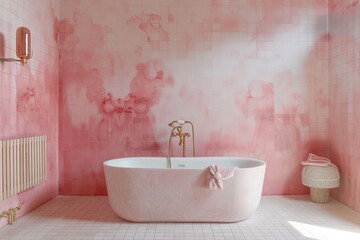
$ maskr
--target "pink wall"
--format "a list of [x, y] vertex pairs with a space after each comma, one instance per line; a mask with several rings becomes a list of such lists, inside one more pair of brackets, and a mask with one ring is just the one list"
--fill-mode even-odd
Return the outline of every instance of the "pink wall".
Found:
[[330, 45], [330, 104], [330, 130], [329, 134], [330, 138], [330, 156], [339, 167], [341, 178], [341, 186], [335, 193], [335, 197], [355, 210], [360, 211], [360, 110], [359, 106], [360, 102], [360, 0], [355, 0], [337, 1], [331, 0], [329, 3]]
[[[19, 214], [23, 215], [38, 206], [54, 197], [58, 194], [58, 88], [59, 68], [57, 40], [58, 30], [58, 14], [59, 8], [57, 0], [30, 0], [24, 1], [0, 0], [0, 57], [16, 57], [16, 29], [20, 26], [26, 26], [31, 30], [32, 40], [33, 58], [24, 66], [18, 63], [0, 63], [0, 139], [7, 139], [46, 134], [48, 140], [47, 144], [48, 176], [47, 182], [6, 200], [0, 201], [0, 212], [8, 208], [23, 205]], [[6, 219], [0, 218], [0, 228], [6, 224]]]
[[[356, 104], [360, 102], [360, 13], [359, 0], [329, 0], [329, 10], [327, 0], [271, 1], [239, 0], [235, 1], [138, 1], [62, 0], [60, 8], [58, 1], [32, 0], [24, 1], [0, 0], [0, 57], [15, 56], [15, 29], [23, 24], [32, 30], [34, 57], [26, 66], [14, 63], [0, 63], [0, 139], [46, 134], [48, 138], [48, 163], [49, 179], [46, 183], [4, 201], [0, 201], [0, 210], [23, 204], [22, 215], [58, 194], [58, 184], [62, 194], [85, 195], [106, 194], [102, 161], [121, 156], [166, 156], [169, 130], [167, 123], [175, 119], [188, 119], [195, 123], [197, 156], [249, 156], [266, 160], [268, 165], [264, 189], [264, 194], [293, 194], [304, 193], [308, 190], [301, 186], [299, 162], [310, 152], [327, 156], [330, 149], [330, 156], [339, 167], [342, 177], [341, 188], [334, 192], [338, 199], [356, 210], [360, 210], [359, 146], [360, 138], [359, 129], [360, 115]], [[58, 88], [59, 68], [57, 41], [59, 7], [61, 12], [60, 31], [60, 100], [58, 103]], [[60, 183], [58, 183], [58, 123], [60, 119]], [[330, 23], [330, 34], [327, 22], [328, 10]], [[0, 227], [7, 223], [0, 219]], [[61, 116], [58, 121], [58, 105]]]
[[328, 51], [327, 0], [271, 1], [242, 0], [236, 1], [205, 0], [193, 1], [134, 1], [67, 0], [61, 2], [60, 47], [60, 194], [89, 195], [106, 194], [102, 162], [108, 159], [124, 156], [165, 156], [167, 152], [167, 142], [170, 129], [166, 124], [175, 119], [185, 119], [194, 121], [196, 132], [197, 156], [246, 156], [264, 159], [268, 164], [264, 190], [264, 194], [299, 194], [308, 191], [301, 185], [300, 174], [301, 170], [300, 161], [305, 159], [309, 152], [328, 156]]

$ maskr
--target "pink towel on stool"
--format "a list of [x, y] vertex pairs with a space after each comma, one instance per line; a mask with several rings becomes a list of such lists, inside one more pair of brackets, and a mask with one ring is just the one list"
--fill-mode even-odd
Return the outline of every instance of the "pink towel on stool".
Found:
[[318, 166], [326, 167], [329, 166], [335, 166], [333, 167], [337, 168], [336, 165], [332, 163], [330, 159], [323, 157], [318, 156], [314, 154], [310, 153], [308, 156], [308, 157], [307, 161], [302, 161], [301, 164], [305, 166], [305, 165]]
[[209, 167], [210, 176], [209, 181], [209, 189], [214, 190], [222, 189], [224, 188], [223, 181], [233, 177], [236, 167], [227, 168], [223, 167], [219, 167], [215, 165], [215, 166], [212, 165], [210, 166]]

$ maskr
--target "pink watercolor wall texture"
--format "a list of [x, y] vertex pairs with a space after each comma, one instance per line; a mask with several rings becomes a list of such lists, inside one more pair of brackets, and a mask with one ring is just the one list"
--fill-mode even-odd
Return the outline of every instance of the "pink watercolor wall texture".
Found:
[[[59, 1], [37, 0], [18, 1], [14, 0], [0, 0], [0, 57], [16, 57], [16, 28], [23, 25], [30, 29], [32, 37], [33, 58], [23, 66], [19, 63], [0, 63], [0, 139], [8, 139], [39, 135], [47, 135], [47, 148], [48, 178], [47, 182], [6, 200], [0, 201], [0, 211], [21, 205], [20, 216], [58, 195], [58, 86], [59, 72], [58, 27]], [[0, 227], [6, 224], [6, 219], [0, 218]]]
[[328, 116], [329, 112], [328, 51], [329, 37], [327, 21], [328, 0], [279, 0], [267, 1], [245, 0], [188, 0], [180, 1], [158, 0], [154, 1], [136, 0], [111, 1], [107, 0], [65, 0], [61, 2], [60, 41], [60, 194], [89, 195], [107, 194], [102, 163], [108, 159], [126, 156], [166, 156], [170, 120], [185, 119], [194, 122], [196, 133], [196, 150], [198, 156], [245, 156], [263, 159], [268, 163], [264, 189], [264, 194], [299, 194], [308, 191], [301, 184], [301, 163], [309, 152], [328, 156]]
[[329, 6], [330, 42], [329, 46], [330, 70], [329, 78], [330, 84], [330, 117], [329, 121], [330, 129], [329, 133], [330, 139], [330, 156], [339, 167], [341, 178], [341, 186], [334, 194], [337, 199], [354, 209], [360, 212], [360, 107], [359, 109], [360, 101], [360, 0], [355, 0], [338, 1], [330, 0]]

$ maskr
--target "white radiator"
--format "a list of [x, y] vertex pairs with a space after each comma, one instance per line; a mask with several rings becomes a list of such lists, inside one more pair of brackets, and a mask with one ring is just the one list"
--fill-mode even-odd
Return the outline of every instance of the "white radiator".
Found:
[[0, 140], [0, 200], [8, 198], [18, 193], [33, 187], [46, 181], [47, 177], [46, 154], [46, 136], [34, 136], [36, 137], [31, 137], [7, 140]]

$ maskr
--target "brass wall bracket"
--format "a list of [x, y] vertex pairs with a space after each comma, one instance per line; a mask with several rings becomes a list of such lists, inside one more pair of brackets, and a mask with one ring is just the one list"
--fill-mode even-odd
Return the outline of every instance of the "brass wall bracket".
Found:
[[20, 59], [8, 58], [0, 58], [0, 62], [20, 62], [21, 60]]
[[16, 221], [17, 213], [16, 213], [19, 209], [20, 211], [21, 206], [19, 206], [14, 208], [10, 208], [7, 210], [3, 210], [1, 214], [0, 213], [0, 218], [7, 218], [9, 226], [10, 225], [11, 225]]

